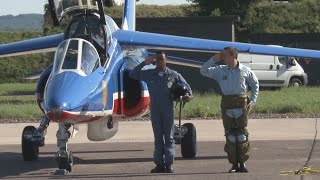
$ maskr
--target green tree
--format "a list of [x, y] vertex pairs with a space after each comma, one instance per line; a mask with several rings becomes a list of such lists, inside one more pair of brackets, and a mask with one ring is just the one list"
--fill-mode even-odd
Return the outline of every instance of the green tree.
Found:
[[320, 33], [320, 0], [301, 0], [299, 1], [295, 1], [291, 3], [287, 4], [280, 4], [260, 3], [250, 5], [247, 13], [243, 21], [243, 27], [245, 27], [248, 32], [253, 33]]
[[251, 3], [256, 3], [262, 1], [267, 1], [265, 0], [217, 0], [186, 0], [193, 3], [200, 7], [201, 11], [200, 13], [199, 11], [199, 15], [216, 15], [218, 11], [219, 11], [221, 15], [239, 15], [240, 17], [244, 17], [247, 9]]

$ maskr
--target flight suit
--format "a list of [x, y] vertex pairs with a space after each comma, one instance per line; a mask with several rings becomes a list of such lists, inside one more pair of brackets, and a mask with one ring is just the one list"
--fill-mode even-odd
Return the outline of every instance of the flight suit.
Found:
[[135, 67], [130, 73], [130, 77], [139, 80], [144, 80], [147, 84], [150, 96], [150, 104], [151, 118], [152, 126], [154, 134], [154, 142], [155, 146], [154, 155], [154, 164], [161, 166], [169, 166], [173, 164], [175, 154], [174, 131], [174, 112], [173, 101], [170, 93], [170, 89], [174, 83], [179, 82], [185, 83], [187, 86], [189, 95], [193, 95], [190, 87], [182, 76], [177, 72], [166, 67], [166, 68], [162, 75], [156, 68], [154, 69], [142, 70], [146, 63], [142, 62], [142, 63]]
[[[214, 63], [212, 58], [201, 67], [200, 72], [202, 75], [216, 80], [220, 87], [222, 93], [221, 108], [222, 118], [225, 131], [226, 141], [225, 150], [227, 153], [229, 162], [233, 164], [240, 163], [244, 163], [249, 157], [249, 151], [250, 147], [248, 138], [249, 134], [247, 127], [248, 120], [247, 119], [247, 115], [248, 113], [246, 107], [249, 102], [252, 105], [256, 103], [257, 98], [259, 90], [259, 83], [257, 78], [250, 68], [243, 65], [239, 62], [236, 68], [232, 69], [225, 65], [218, 65]], [[249, 86], [251, 89], [251, 95], [249, 99], [247, 96], [247, 91]]]

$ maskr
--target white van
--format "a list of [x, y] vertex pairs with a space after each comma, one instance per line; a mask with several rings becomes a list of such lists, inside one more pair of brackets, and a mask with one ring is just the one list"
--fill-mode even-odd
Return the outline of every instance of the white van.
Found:
[[308, 82], [306, 74], [301, 66], [297, 62], [293, 57], [279, 56], [260, 55], [250, 54], [238, 54], [238, 61], [245, 65], [249, 67], [253, 70], [259, 81], [260, 87], [284, 87], [293, 86], [295, 87], [306, 86]]

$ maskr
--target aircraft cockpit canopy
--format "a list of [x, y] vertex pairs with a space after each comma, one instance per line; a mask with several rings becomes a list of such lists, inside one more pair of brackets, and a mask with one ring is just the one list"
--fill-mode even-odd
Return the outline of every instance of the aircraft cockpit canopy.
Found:
[[94, 47], [91, 43], [83, 39], [75, 38], [71, 39], [68, 39], [61, 43], [57, 48], [57, 49], [54, 60], [53, 74], [57, 74], [66, 71], [73, 71], [83, 76], [86, 76], [90, 74], [101, 65], [100, 63], [100, 59], [98, 53]]
[[54, 7], [50, 7], [53, 9], [56, 16], [57, 20], [61, 22], [61, 19], [68, 14], [81, 11], [83, 10], [87, 10], [92, 11], [99, 12], [99, 10], [98, 5], [96, 0], [50, 0], [49, 3], [51, 6], [55, 6]]
[[105, 37], [104, 28], [99, 22], [99, 17], [96, 15], [89, 15], [85, 16], [79, 15], [73, 18], [66, 29], [65, 34], [65, 39], [74, 38], [82, 38], [90, 41], [95, 40], [94, 45], [96, 46], [100, 46], [100, 48], [104, 49], [105, 47]]

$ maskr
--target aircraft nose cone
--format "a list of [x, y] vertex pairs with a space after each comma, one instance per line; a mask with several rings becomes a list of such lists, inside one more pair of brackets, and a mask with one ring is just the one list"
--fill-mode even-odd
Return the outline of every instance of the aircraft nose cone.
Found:
[[51, 75], [47, 83], [44, 95], [45, 104], [44, 108], [47, 115], [53, 118], [57, 121], [66, 120], [75, 117], [83, 108], [90, 100], [90, 94], [98, 88], [96, 87], [100, 84], [102, 76], [100, 72], [97, 72], [93, 75], [84, 77], [75, 72], [71, 71], [67, 71]]
[[63, 73], [56, 75], [50, 79], [46, 88], [45, 97], [47, 107], [47, 111], [48, 110], [53, 112], [54, 111], [58, 112], [62, 110], [64, 111], [68, 111], [79, 103], [77, 98], [76, 94], [78, 90], [77, 85], [78, 84], [74, 83], [76, 78], [77, 78], [77, 74], [71, 73]]

